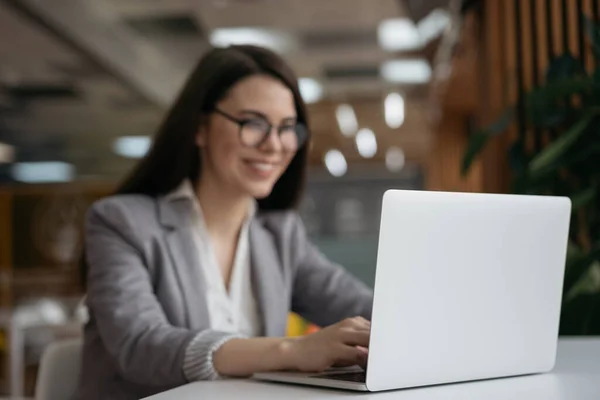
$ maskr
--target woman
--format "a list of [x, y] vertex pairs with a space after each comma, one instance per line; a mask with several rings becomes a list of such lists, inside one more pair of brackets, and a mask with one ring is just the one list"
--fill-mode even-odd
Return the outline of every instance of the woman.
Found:
[[[309, 142], [306, 113], [293, 72], [275, 53], [250, 45], [211, 50], [201, 61], [164, 121], [151, 150], [115, 195], [93, 205], [86, 221], [87, 299], [91, 319], [86, 327], [82, 371], [78, 394], [81, 399], [136, 399], [197, 380], [210, 380], [222, 377], [244, 377], [260, 371], [286, 370], [321, 371], [334, 365], [365, 365], [373, 292], [341, 268], [326, 260], [310, 242], [294, 208], [302, 194]], [[284, 338], [288, 312], [294, 311], [326, 329], [298, 338]]]

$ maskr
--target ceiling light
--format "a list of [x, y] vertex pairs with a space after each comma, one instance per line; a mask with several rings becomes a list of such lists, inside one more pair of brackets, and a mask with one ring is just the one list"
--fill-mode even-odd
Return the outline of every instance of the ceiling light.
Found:
[[283, 51], [289, 48], [290, 40], [281, 32], [277, 32], [267, 29], [244, 27], [237, 27], [235, 28], [221, 28], [213, 30], [210, 36], [210, 43], [215, 47], [227, 47], [231, 45], [238, 45], [247, 44], [261, 46], [277, 51]]
[[377, 144], [374, 132], [369, 129], [364, 128], [359, 130], [356, 136], [356, 143], [358, 151], [361, 156], [365, 158], [372, 158], [377, 152]]
[[358, 128], [358, 124], [356, 116], [354, 110], [352, 106], [348, 104], [342, 104], [337, 107], [336, 112], [336, 117], [340, 130], [344, 136], [348, 137], [353, 135], [357, 132]]
[[114, 142], [113, 147], [113, 151], [117, 154], [124, 157], [129, 158], [141, 158], [145, 156], [149, 149], [151, 145], [151, 138], [146, 136], [125, 136], [119, 138]]
[[323, 94], [323, 90], [322, 86], [319, 82], [314, 79], [310, 78], [300, 78], [298, 84], [299, 82], [299, 89], [302, 97], [305, 103], [309, 104], [317, 102], [322, 98]]
[[343, 154], [338, 150], [329, 150], [325, 155], [324, 159], [326, 167], [331, 175], [336, 177], [340, 177], [344, 175], [347, 171], [347, 163], [345, 158]]
[[391, 93], [385, 98], [384, 105], [384, 110], [385, 120], [388, 126], [393, 129], [399, 128], [403, 124], [405, 117], [405, 110], [404, 99], [400, 94], [396, 93]]
[[395, 147], [390, 147], [387, 151], [385, 160], [386, 166], [390, 171], [395, 172], [401, 171], [405, 164], [405, 155], [401, 148]]
[[13, 161], [14, 159], [14, 147], [3, 143], [0, 143], [0, 163], [9, 163]]
[[422, 84], [430, 81], [432, 73], [431, 68], [427, 61], [423, 59], [407, 59], [403, 60], [392, 60], [384, 63], [381, 68], [381, 76], [388, 81], [396, 83], [415, 84]]
[[21, 162], [13, 165], [11, 170], [13, 178], [18, 181], [28, 183], [68, 182], [73, 180], [75, 175], [75, 170], [73, 165], [62, 162]]
[[428, 42], [433, 39], [440, 35], [447, 27], [450, 23], [451, 19], [449, 13], [439, 8], [434, 10], [421, 20], [417, 24], [416, 28], [423, 42]]
[[408, 18], [387, 19], [380, 23], [378, 29], [378, 39], [380, 47], [388, 51], [403, 51], [414, 50], [422, 47], [423, 43], [419, 32], [412, 21]]

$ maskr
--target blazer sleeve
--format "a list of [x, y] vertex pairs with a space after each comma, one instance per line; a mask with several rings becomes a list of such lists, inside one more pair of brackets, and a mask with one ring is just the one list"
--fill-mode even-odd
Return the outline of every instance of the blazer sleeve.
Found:
[[174, 326], [169, 323], [153, 290], [151, 276], [143, 260], [142, 244], [139, 239], [140, 233], [135, 234], [127, 222], [126, 213], [118, 208], [101, 202], [92, 207], [88, 213], [86, 222], [85, 241], [88, 273], [87, 280], [87, 304], [103, 344], [123, 377], [131, 382], [153, 386], [179, 386], [190, 380], [213, 379], [217, 377], [212, 366], [212, 353], [232, 335], [215, 331], [196, 331]]
[[312, 322], [320, 326], [327, 326], [349, 317], [362, 316], [370, 320], [371, 316], [373, 300], [373, 292], [368, 286], [351, 274], [343, 267], [328, 260], [310, 241], [300, 218], [295, 212], [292, 225], [292, 248], [296, 248], [295, 275], [293, 284], [292, 303], [292, 310]]

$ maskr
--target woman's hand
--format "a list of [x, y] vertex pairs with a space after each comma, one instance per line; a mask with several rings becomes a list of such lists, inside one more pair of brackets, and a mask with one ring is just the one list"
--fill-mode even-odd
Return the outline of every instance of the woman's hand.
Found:
[[289, 347], [290, 364], [294, 370], [306, 372], [320, 372], [334, 366], [348, 366], [357, 365], [365, 367], [367, 360], [370, 331], [370, 322], [361, 317], [347, 319], [311, 334], [291, 339]]
[[213, 355], [213, 364], [217, 372], [221, 375], [243, 377], [259, 372], [290, 370], [296, 370], [306, 372], [321, 372], [332, 366], [350, 366], [355, 365], [366, 366], [370, 329], [370, 322], [361, 317], [350, 318], [311, 334], [295, 338], [262, 338], [232, 339], [224, 343]]

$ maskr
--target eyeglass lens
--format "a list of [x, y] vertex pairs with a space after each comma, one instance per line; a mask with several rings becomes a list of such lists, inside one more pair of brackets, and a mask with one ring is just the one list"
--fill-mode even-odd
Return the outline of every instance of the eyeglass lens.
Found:
[[[266, 140], [271, 130], [271, 126], [267, 121], [260, 119], [247, 120], [241, 127], [240, 137], [243, 144], [249, 146], [257, 146]], [[289, 123], [278, 127], [278, 134], [283, 148], [289, 151], [295, 151], [302, 145], [306, 137], [306, 133], [301, 124]]]

